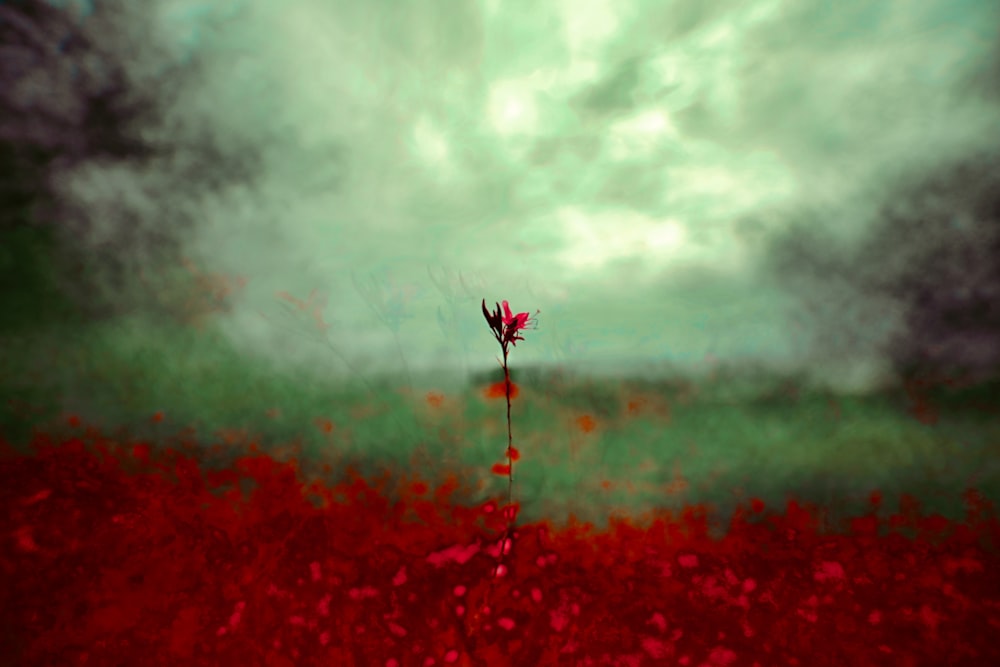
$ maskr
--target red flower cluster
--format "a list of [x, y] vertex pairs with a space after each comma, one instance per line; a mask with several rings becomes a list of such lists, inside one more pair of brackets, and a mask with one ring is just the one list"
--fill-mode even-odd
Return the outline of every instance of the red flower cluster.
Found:
[[[0, 565], [5, 586], [0, 586], [0, 652], [9, 664], [58, 665], [390, 665], [403, 666], [608, 665], [975, 665], [1000, 664], [1000, 563], [996, 514], [980, 495], [969, 493], [966, 521], [921, 516], [911, 501], [897, 515], [857, 517], [851, 534], [820, 534], [812, 510], [790, 501], [782, 514], [756, 502], [732, 515], [726, 536], [713, 540], [704, 508], [694, 507], [677, 514], [658, 512], [645, 523], [615, 519], [606, 531], [573, 521], [564, 526], [534, 522], [520, 526], [522, 537], [506, 558], [504, 578], [486, 580], [500, 549], [486, 536], [506, 522], [495, 502], [477, 505], [459, 481], [470, 473], [459, 469], [440, 482], [401, 484], [395, 493], [352, 476], [334, 485], [305, 482], [296, 467], [259, 454], [240, 457], [226, 469], [210, 469], [190, 453], [168, 452], [142, 444], [128, 448], [98, 437], [37, 444], [31, 455], [0, 446]], [[473, 619], [492, 585], [491, 613]]]

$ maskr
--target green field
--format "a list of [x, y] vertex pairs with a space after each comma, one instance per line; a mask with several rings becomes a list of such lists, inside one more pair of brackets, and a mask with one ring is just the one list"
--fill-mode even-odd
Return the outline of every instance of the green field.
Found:
[[[913, 416], [902, 390], [869, 396], [840, 396], [794, 386], [786, 378], [730, 378], [701, 383], [578, 379], [558, 381], [525, 376], [512, 409], [513, 440], [523, 457], [515, 466], [515, 496], [522, 504], [522, 519], [548, 517], [559, 521], [572, 512], [599, 523], [612, 513], [638, 514], [653, 507], [708, 502], [725, 512], [739, 501], [753, 496], [781, 506], [788, 497], [823, 505], [834, 517], [863, 509], [872, 490], [881, 490], [892, 512], [898, 492], [917, 494], [926, 510], [961, 517], [961, 490], [973, 485], [995, 502], [1000, 496], [1000, 421], [969, 396], [936, 397], [936, 423], [926, 425]], [[437, 391], [433, 383], [414, 389], [395, 388], [391, 379], [339, 384], [323, 376], [337, 373], [336, 359], [327, 368], [276, 368], [262, 361], [249, 361], [216, 333], [126, 320], [114, 324], [67, 327], [5, 335], [0, 342], [0, 423], [7, 439], [22, 446], [35, 428], [50, 433], [72, 432], [65, 419], [70, 413], [110, 434], [124, 427], [131, 436], [165, 444], [189, 427], [200, 444], [234, 450], [239, 434], [282, 456], [289, 443], [300, 442], [307, 459], [333, 463], [335, 474], [350, 462], [370, 474], [383, 466], [434, 481], [444, 471], [460, 471], [477, 500], [506, 494], [506, 478], [490, 474], [490, 465], [501, 462], [507, 439], [505, 400], [487, 398], [480, 387]]]

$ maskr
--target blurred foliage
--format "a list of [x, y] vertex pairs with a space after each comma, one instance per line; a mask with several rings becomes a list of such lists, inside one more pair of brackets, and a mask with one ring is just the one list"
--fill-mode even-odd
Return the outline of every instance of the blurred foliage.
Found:
[[[544, 377], [539, 372], [530, 382], [525, 376], [512, 412], [514, 435], [525, 458], [518, 469], [517, 489], [527, 512], [562, 511], [587, 496], [591, 511], [705, 500], [727, 508], [740, 489], [778, 503], [791, 491], [803, 500], [864, 503], [866, 494], [877, 487], [887, 494], [920, 486], [959, 490], [972, 483], [992, 498], [1000, 488], [1000, 467], [993, 465], [1000, 429], [997, 411], [969, 410], [976, 388], [952, 387], [951, 403], [924, 396], [938, 413], [935, 423], [924, 423], [913, 415], [913, 387], [867, 396], [844, 396], [800, 384], [789, 378], [758, 378], [758, 392], [747, 378], [741, 396], [723, 393], [708, 380]], [[483, 495], [499, 491], [490, 485], [489, 466], [497, 462], [507, 441], [503, 398], [487, 398], [475, 387], [445, 397], [441, 407], [430, 404], [424, 394], [410, 395], [394, 390], [386, 377], [375, 394], [334, 383], [319, 372], [311, 375], [283, 372], [245, 358], [211, 327], [200, 329], [136, 317], [108, 325], [91, 323], [4, 334], [0, 357], [0, 429], [9, 438], [27, 438], [33, 429], [65, 429], [69, 413], [112, 432], [120, 428], [157, 442], [191, 427], [206, 446], [233, 436], [256, 440], [265, 448], [284, 451], [291, 443], [300, 442], [305, 456], [334, 462], [364, 462], [368, 469], [416, 465], [429, 477], [460, 464], [483, 474]], [[585, 414], [597, 428], [585, 429]]]
[[57, 242], [51, 229], [26, 226], [0, 227], [0, 315], [0, 335], [23, 332], [59, 323], [68, 324], [78, 312], [74, 305], [59, 289], [53, 279], [53, 252]]
[[[39, 292], [59, 291], [78, 313], [98, 321], [143, 310], [198, 320], [198, 312], [216, 309], [219, 293], [232, 291], [185, 257], [186, 238], [199, 222], [191, 213], [171, 204], [184, 196], [199, 197], [251, 179], [262, 168], [253, 142], [239, 141], [195, 112], [186, 113], [184, 125], [166, 125], [187, 86], [199, 79], [204, 63], [197, 58], [178, 59], [148, 23], [157, 15], [125, 0], [103, 0], [85, 14], [41, 0], [0, 3], [0, 185], [0, 233], [4, 233], [3, 289], [26, 292], [0, 297], [14, 306], [5, 319], [36, 318], [25, 304], [38, 302]], [[87, 188], [104, 193], [94, 201], [80, 192]]]

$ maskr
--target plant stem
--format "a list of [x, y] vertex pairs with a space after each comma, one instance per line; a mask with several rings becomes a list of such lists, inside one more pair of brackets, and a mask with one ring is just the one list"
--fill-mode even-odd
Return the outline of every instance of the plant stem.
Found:
[[[512, 502], [513, 469], [512, 446], [511, 407], [511, 384], [508, 363], [507, 365], [508, 351], [507, 346], [503, 343], [503, 366], [505, 378], [505, 392], [507, 408], [508, 446], [506, 453], [508, 464], [508, 502], [503, 511], [506, 513], [507, 524], [501, 537], [497, 563], [494, 568], [491, 579], [482, 604], [480, 608], [480, 612], [488, 610], [490, 596], [496, 580], [501, 576], [500, 572], [506, 553], [508, 541], [512, 535], [515, 517]], [[477, 621], [480, 613], [476, 613]]]
[[[507, 363], [507, 349], [504, 345], [504, 364], [506, 400], [507, 408], [508, 442], [507, 454], [508, 464], [508, 496], [507, 511], [511, 512], [511, 517], [508, 518], [508, 524], [507, 531], [509, 532], [513, 523], [513, 510], [511, 509], [512, 501], [512, 485], [513, 481], [512, 470], [513, 461], [512, 456], [511, 404], [511, 385], [509, 371]], [[503, 556], [503, 545], [501, 548], [501, 560]], [[505, 540], [507, 536], [505, 533]]]

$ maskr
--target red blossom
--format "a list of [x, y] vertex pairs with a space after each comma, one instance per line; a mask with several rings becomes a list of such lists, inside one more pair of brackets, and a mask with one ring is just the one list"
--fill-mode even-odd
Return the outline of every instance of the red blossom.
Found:
[[505, 299], [502, 303], [503, 312], [501, 316], [501, 306], [498, 302], [495, 310], [491, 312], [487, 310], [484, 298], [482, 304], [483, 314], [494, 334], [505, 350], [508, 343], [516, 346], [516, 341], [525, 339], [519, 334], [537, 321], [526, 312], [514, 314], [510, 308], [509, 303]]
[[[389, 484], [350, 477], [322, 489], [332, 500], [317, 508], [305, 478], [270, 456], [246, 452], [224, 471], [214, 470], [191, 453], [169, 452], [156, 444], [110, 442], [96, 434], [71, 439], [39, 438], [32, 453], [14, 451], [0, 440], [0, 495], [5, 503], [0, 559], [5, 575], [0, 601], [6, 632], [0, 639], [0, 652], [12, 664], [288, 665], [637, 664], [740, 665], [999, 664], [998, 525], [994, 508], [981, 495], [968, 494], [969, 518], [932, 539], [888, 534], [819, 534], [815, 525], [802, 519], [805, 505], [789, 503], [784, 513], [759, 506], [758, 517], [746, 507], [723, 536], [711, 537], [700, 507], [679, 512], [656, 510], [646, 519], [616, 518], [605, 530], [571, 520], [565, 528], [531, 518], [502, 540], [503, 576], [484, 581], [488, 561], [499, 551], [468, 535], [474, 521], [495, 527], [512, 518], [490, 503], [464, 504], [472, 495], [464, 469], [442, 482], [408, 480], [415, 494], [389, 500]], [[495, 586], [491, 610], [477, 630], [471, 620], [488, 586]], [[784, 540], [787, 528], [798, 533], [794, 549]], [[242, 481], [252, 482], [258, 493], [240, 494]], [[926, 518], [913, 506], [914, 522]]]

